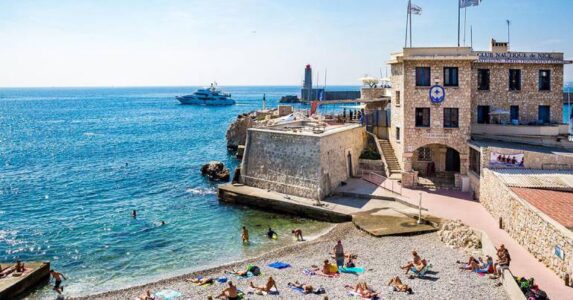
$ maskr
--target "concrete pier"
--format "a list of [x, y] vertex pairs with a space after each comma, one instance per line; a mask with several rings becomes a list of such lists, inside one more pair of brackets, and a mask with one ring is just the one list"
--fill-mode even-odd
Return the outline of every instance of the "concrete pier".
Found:
[[[28, 293], [35, 287], [48, 282], [49, 278], [50, 262], [24, 262], [25, 267], [26, 269], [21, 276], [14, 276], [11, 274], [4, 278], [0, 278], [0, 299], [13, 299], [24, 296]], [[11, 265], [2, 264], [3, 269], [8, 267]]]

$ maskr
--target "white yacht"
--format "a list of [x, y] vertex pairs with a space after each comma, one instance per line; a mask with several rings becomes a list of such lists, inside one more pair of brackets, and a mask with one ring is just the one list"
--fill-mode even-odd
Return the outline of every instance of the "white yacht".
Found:
[[217, 85], [212, 83], [210, 87], [208, 88], [199, 89], [190, 95], [176, 96], [176, 99], [182, 103], [180, 104], [201, 105], [211, 105], [215, 106], [228, 105], [234, 105], [236, 102], [232, 99], [230, 94], [223, 93], [222, 91], [217, 89]]

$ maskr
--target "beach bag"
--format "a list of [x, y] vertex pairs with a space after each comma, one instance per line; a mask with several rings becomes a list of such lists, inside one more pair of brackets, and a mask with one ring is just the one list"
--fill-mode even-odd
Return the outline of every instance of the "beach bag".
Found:
[[338, 272], [338, 268], [337, 266], [333, 264], [329, 264], [329, 269], [330, 273], [336, 273]]

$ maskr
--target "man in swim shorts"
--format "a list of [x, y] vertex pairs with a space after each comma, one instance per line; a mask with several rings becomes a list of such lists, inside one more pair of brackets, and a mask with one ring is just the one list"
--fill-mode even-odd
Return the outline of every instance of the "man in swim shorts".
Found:
[[228, 282], [229, 287], [222, 291], [223, 292], [216, 297], [217, 298], [224, 298], [228, 300], [238, 300], [238, 291], [236, 287], [231, 281]]
[[242, 239], [243, 243], [249, 243], [249, 233], [246, 227], [244, 225], [242, 228]]
[[61, 273], [57, 272], [52, 269], [51, 271], [50, 269], [50, 274], [55, 280], [55, 285], [53, 290], [60, 294], [63, 292], [63, 286], [61, 286], [62, 281], [62, 277], [65, 281], [66, 280], [68, 279]]
[[294, 234], [294, 235], [298, 242], [299, 241], [303, 241], [304, 239], [303, 240], [302, 230], [300, 229], [294, 229], [293, 231], [292, 229], [292, 234]]

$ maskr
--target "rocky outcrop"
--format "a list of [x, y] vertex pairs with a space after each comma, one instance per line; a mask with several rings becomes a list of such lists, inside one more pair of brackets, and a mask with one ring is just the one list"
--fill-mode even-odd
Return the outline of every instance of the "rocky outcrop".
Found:
[[227, 146], [228, 149], [236, 151], [239, 145], [245, 145], [247, 132], [248, 128], [254, 127], [256, 123], [251, 113], [239, 115], [235, 121], [230, 124], [226, 132]]
[[279, 102], [280, 103], [301, 103], [301, 101], [297, 96], [293, 95], [282, 96]]
[[473, 230], [468, 226], [464, 224], [459, 220], [453, 221], [448, 221], [443, 224], [441, 229], [438, 232], [441, 241], [446, 245], [451, 246], [455, 248], [462, 248], [468, 250], [480, 249], [482, 247], [481, 242], [481, 234]]
[[230, 177], [230, 173], [229, 169], [225, 168], [224, 164], [222, 162], [216, 161], [211, 161], [201, 167], [201, 173], [203, 176], [207, 176], [210, 180], [217, 181], [228, 181]]

